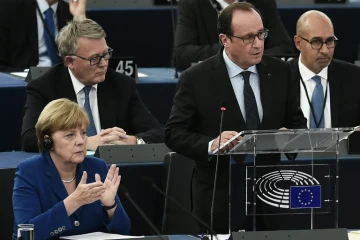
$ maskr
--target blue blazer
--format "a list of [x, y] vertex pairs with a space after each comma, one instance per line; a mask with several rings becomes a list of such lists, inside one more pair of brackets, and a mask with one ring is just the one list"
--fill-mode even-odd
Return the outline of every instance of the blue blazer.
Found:
[[[130, 230], [130, 221], [128, 216], [123, 208], [118, 196], [116, 196], [117, 208], [111, 220], [108, 217], [107, 212], [102, 208], [100, 200], [90, 204], [84, 205], [75, 211], [72, 215], [68, 216], [63, 201], [68, 195], [64, 185], [61, 180], [60, 176], [48, 152], [44, 152], [39, 155], [32, 157], [20, 163], [16, 169], [13, 193], [13, 205], [15, 222], [13, 235], [12, 239], [16, 240], [17, 230], [17, 225], [23, 223], [34, 224], [35, 235], [37, 240], [56, 238], [62, 236], [88, 233], [97, 231], [124, 234], [128, 234]], [[77, 166], [76, 175], [76, 180], [77, 186], [81, 179], [83, 171], [87, 171], [87, 183], [95, 182], [95, 173], [100, 174], [102, 182], [105, 180], [108, 170], [106, 163], [100, 159], [92, 157], [85, 157], [84, 161]]]

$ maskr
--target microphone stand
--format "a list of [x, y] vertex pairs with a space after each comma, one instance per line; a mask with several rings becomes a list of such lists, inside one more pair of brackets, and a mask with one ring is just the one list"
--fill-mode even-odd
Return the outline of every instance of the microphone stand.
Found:
[[[217, 180], [217, 178], [219, 157], [221, 145], [221, 138], [223, 121], [224, 111], [226, 110], [225, 106], [220, 108], [221, 112], [220, 126], [219, 133], [219, 139], [216, 159], [216, 163], [214, 180], [213, 193], [212, 195], [211, 210], [210, 229], [213, 229], [214, 208], [215, 197]], [[211, 240], [213, 240], [213, 235], [211, 232]]]

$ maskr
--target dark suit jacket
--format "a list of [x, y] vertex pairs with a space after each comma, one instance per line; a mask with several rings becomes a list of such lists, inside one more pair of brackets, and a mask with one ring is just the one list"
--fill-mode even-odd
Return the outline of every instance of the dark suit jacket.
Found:
[[[110, 222], [105, 210], [102, 209], [101, 202], [99, 201], [84, 205], [77, 210], [70, 216], [67, 215], [63, 201], [68, 195], [63, 183], [61, 181], [60, 176], [47, 150], [40, 155], [32, 157], [20, 163], [16, 169], [13, 194], [13, 203], [15, 222], [12, 240], [16, 240], [17, 229], [17, 225], [23, 223], [34, 224], [36, 239], [51, 239], [70, 235], [81, 234], [99, 231], [106, 232], [112, 232], [122, 234], [128, 234], [130, 231], [130, 220], [127, 214], [123, 208], [118, 196], [116, 196], [117, 207], [114, 215]], [[76, 178], [77, 186], [81, 178], [84, 170], [87, 172], [87, 183], [95, 182], [95, 174], [98, 173], [103, 181], [105, 180], [108, 170], [106, 163], [101, 159], [90, 157], [85, 157], [84, 161], [77, 166]], [[80, 225], [76, 226], [74, 221], [79, 221]]]
[[[180, 0], [178, 6], [177, 24], [175, 38], [175, 48], [176, 66], [181, 69], [189, 67], [192, 63], [204, 60], [216, 54], [221, 47], [219, 40], [217, 29], [217, 13], [208, 0]], [[264, 26], [270, 30], [268, 38], [265, 41], [265, 54], [275, 54], [294, 53], [293, 45], [284, 27], [278, 14], [275, 0], [249, 0], [260, 12], [262, 16]]]
[[[208, 152], [208, 143], [219, 135], [220, 115], [221, 117], [220, 104], [226, 107], [222, 131], [237, 131], [248, 130], [237, 101], [222, 55], [222, 50], [216, 55], [195, 66], [188, 69], [181, 74], [171, 113], [165, 129], [165, 143], [172, 150], [197, 161], [197, 165], [194, 175], [193, 190], [194, 212], [207, 221], [209, 216], [215, 167], [215, 157], [209, 161]], [[306, 128], [306, 121], [299, 106], [290, 80], [291, 72], [288, 64], [283, 61], [265, 55], [262, 61], [257, 65], [260, 81], [260, 92], [263, 111], [263, 118], [259, 129], [277, 129], [284, 127], [291, 129]], [[219, 162], [217, 192], [215, 210], [216, 216], [214, 225], [226, 230], [226, 217], [220, 215], [226, 214], [227, 198], [227, 190], [222, 190], [228, 188], [228, 161], [220, 157]], [[276, 155], [278, 162], [281, 157]]]
[[[19, 71], [37, 65], [39, 60], [37, 18], [36, 0], [1, 0], [0, 7], [0, 71]], [[61, 0], [59, 0], [57, 9], [58, 27], [59, 30], [66, 25], [67, 22], [72, 19], [72, 15], [70, 13], [68, 3]]]
[[[328, 77], [330, 93], [331, 122], [333, 127], [352, 127], [360, 125], [360, 95], [358, 91], [360, 88], [360, 83], [359, 79], [360, 73], [360, 67], [349, 63], [334, 59], [333, 59], [328, 67]], [[296, 88], [296, 94], [300, 100], [300, 75], [298, 63], [299, 59], [297, 58], [289, 61], [292, 71], [292, 76], [293, 84]]]
[[[142, 101], [136, 89], [136, 83], [134, 79], [118, 73], [108, 68], [104, 81], [98, 84], [97, 92], [99, 112], [101, 128], [105, 129], [116, 126], [124, 129], [128, 135], [135, 135], [144, 139], [146, 142], [157, 143], [163, 142], [163, 128], [148, 110]], [[60, 98], [67, 98], [73, 101], [77, 101], [76, 96], [68, 70], [63, 64], [59, 64], [51, 68], [51, 69], [39, 78], [32, 81], [28, 84], [26, 92], [27, 96], [22, 128], [22, 150], [35, 152], [38, 151], [35, 129], [35, 125], [40, 114], [46, 104], [53, 100]]]

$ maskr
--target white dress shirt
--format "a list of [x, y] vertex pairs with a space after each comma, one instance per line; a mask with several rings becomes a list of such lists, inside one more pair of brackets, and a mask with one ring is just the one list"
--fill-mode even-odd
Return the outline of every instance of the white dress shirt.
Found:
[[[222, 8], [222, 9], [226, 8], [229, 4], [224, 0], [217, 0], [217, 1], [220, 5]], [[232, 2], [236, 2], [239, 0], [235, 0]]]
[[[247, 69], [243, 69], [230, 60], [224, 49], [223, 51], [223, 57], [232, 86], [238, 103], [243, 117], [246, 123], [246, 113], [243, 93], [244, 87], [244, 80], [241, 74], [244, 71], [249, 71], [251, 72], [249, 80], [252, 89], [254, 93], [257, 105], [259, 115], [260, 123], [261, 123], [263, 115], [263, 110], [261, 102], [260, 89], [260, 81], [256, 66], [252, 66]], [[209, 142], [208, 152], [211, 153], [211, 146], [214, 140]], [[225, 82], [228, 79], [224, 79]]]
[[[321, 83], [323, 87], [324, 95], [325, 98], [326, 87], [327, 85], [327, 94], [324, 112], [324, 124], [325, 128], [331, 128], [331, 119], [330, 96], [330, 87], [327, 80], [328, 78], [328, 67], [325, 67], [322, 71], [317, 74], [314, 73], [305, 66], [301, 61], [301, 55], [300, 55], [298, 63], [301, 76], [305, 84], [306, 88], [310, 100], [311, 102], [313, 92], [316, 85], [315, 81], [311, 79], [316, 75], [321, 76]], [[300, 90], [300, 105], [304, 115], [307, 119], [307, 126], [309, 129], [309, 125], [311, 110], [306, 94], [305, 90], [302, 83], [299, 78]]]
[[[39, 60], [38, 66], [52, 66], [51, 61], [47, 52], [47, 48], [45, 43], [44, 34], [44, 25], [38, 10], [36, 10], [37, 14], [37, 19], [38, 39]], [[37, 0], [40, 10], [42, 13], [42, 18], [45, 19], [45, 15], [44, 13], [49, 7], [49, 5], [46, 0]], [[53, 15], [55, 26], [55, 38], [56, 40], [58, 34], [57, 19], [57, 13], [58, 1], [51, 6], [51, 7], [54, 11], [54, 17]]]
[[[98, 107], [97, 92], [97, 84], [96, 84], [92, 86], [92, 87], [89, 94], [90, 107], [92, 112], [93, 117], [95, 126], [97, 133], [99, 133], [101, 129], [99, 113]], [[68, 69], [76, 95], [77, 101], [80, 106], [84, 107], [85, 101], [85, 93], [83, 89], [86, 86], [83, 84], [78, 80], [76, 78], [72, 73], [70, 69]]]

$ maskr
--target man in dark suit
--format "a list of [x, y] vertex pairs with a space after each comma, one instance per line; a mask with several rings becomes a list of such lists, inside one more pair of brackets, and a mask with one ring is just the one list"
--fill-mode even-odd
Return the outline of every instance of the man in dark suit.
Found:
[[87, 110], [90, 121], [90, 126], [87, 130], [87, 148], [94, 151], [98, 145], [109, 144], [127, 144], [156, 143], [163, 142], [163, 128], [147, 109], [139, 96], [134, 79], [108, 69], [108, 61], [111, 56], [112, 50], [106, 43], [104, 30], [94, 21], [87, 19], [85, 20], [71, 22], [60, 31], [57, 41], [59, 52], [64, 62], [53, 67], [41, 77], [30, 82], [27, 87], [27, 97], [22, 129], [22, 146], [25, 151], [37, 151], [35, 125], [40, 114], [45, 105], [54, 99], [65, 98], [76, 101]]
[[[70, 0], [69, 4], [61, 0], [2, 0], [0, 4], [0, 71], [22, 71], [32, 66], [51, 66], [51, 61], [45, 38], [47, 32], [44, 26], [45, 11], [51, 8], [54, 13], [52, 19], [55, 25], [55, 38], [58, 31], [69, 21], [74, 17], [79, 18], [85, 18], [86, 0], [82, 0], [76, 1]], [[50, 41], [56, 51], [54, 41]]]
[[[301, 16], [297, 23], [297, 32], [294, 38], [295, 46], [301, 52], [300, 57], [289, 62], [292, 69], [294, 85], [296, 86], [296, 93], [300, 100], [300, 105], [305, 116], [308, 120], [308, 127], [313, 128], [352, 127], [360, 125], [360, 96], [357, 91], [360, 87], [359, 75], [360, 77], [360, 68], [356, 65], [333, 59], [334, 52], [337, 40], [335, 36], [332, 22], [324, 13], [317, 11], [308, 11]], [[320, 95], [317, 95], [317, 88], [320, 88]]]
[[[224, 7], [232, 2], [236, 2], [236, 0], [180, 0], [178, 6], [178, 13], [175, 40], [175, 48], [176, 66], [181, 69], [189, 67], [192, 63], [196, 63], [204, 60], [216, 54], [220, 50], [221, 46], [219, 42], [217, 30], [217, 20], [218, 14]], [[277, 11], [276, 0], [250, 0], [249, 2], [253, 4], [260, 11], [263, 20], [264, 26], [270, 30], [269, 35], [265, 42], [265, 54], [291, 54], [294, 50], [291, 43], [291, 39], [288, 35], [282, 23], [279, 15]]]
[[[243, 130], [292, 128], [305, 128], [306, 120], [303, 116], [299, 107], [290, 81], [291, 73], [288, 64], [278, 59], [263, 55], [264, 43], [267, 34], [258, 11], [249, 3], [242, 2], [229, 5], [220, 13], [218, 21], [219, 38], [224, 46], [216, 55], [188, 69], [181, 74], [171, 113], [165, 129], [165, 142], [172, 150], [195, 160], [197, 164], [192, 181], [193, 212], [205, 221], [209, 223], [216, 158], [208, 156], [219, 147], [220, 106], [226, 107], [221, 136], [221, 143], [224, 143]], [[217, 232], [228, 232], [228, 168], [229, 162], [221, 156], [219, 161], [214, 212], [214, 227]], [[259, 164], [279, 162], [280, 155], [256, 157]], [[233, 229], [237, 230], [244, 227], [243, 219], [233, 221]]]

